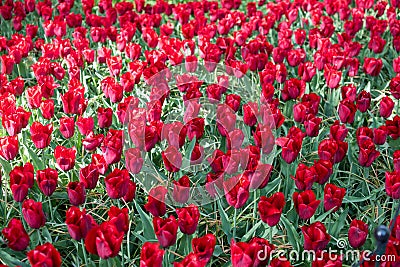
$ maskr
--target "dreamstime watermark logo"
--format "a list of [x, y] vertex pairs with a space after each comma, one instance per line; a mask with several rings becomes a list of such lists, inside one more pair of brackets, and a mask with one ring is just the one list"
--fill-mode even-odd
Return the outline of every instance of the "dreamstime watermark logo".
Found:
[[144, 93], [131, 101], [126, 109], [124, 137], [124, 150], [126, 167], [149, 195], [170, 205], [185, 205], [193, 203], [199, 205], [210, 203], [236, 188], [234, 187], [243, 181], [243, 176], [250, 177], [250, 189], [255, 189], [263, 185], [264, 181], [269, 178], [271, 164], [275, 155], [275, 121], [267, 101], [260, 101], [261, 89], [258, 76], [250, 77], [228, 66], [214, 63], [198, 64], [194, 69], [183, 64], [156, 71], [152, 69], [151, 75], [146, 71], [145, 82], [136, 91]]
[[277, 250], [273, 250], [268, 253], [267, 247], [257, 252], [257, 258], [261, 261], [272, 260], [273, 258], [277, 258], [282, 261], [297, 262], [311, 262], [320, 260], [331, 261], [336, 262], [334, 261], [340, 260], [343, 262], [347, 262], [352, 263], [362, 261], [367, 262], [371, 261], [376, 262], [396, 262], [396, 255], [374, 255], [373, 251], [367, 250], [362, 251], [348, 248], [348, 244], [346, 239], [341, 238], [336, 241], [336, 245], [337, 249], [329, 247], [328, 249], [322, 250], [317, 252], [313, 250], [305, 250], [301, 251], [293, 250], [285, 250], [281, 249]]

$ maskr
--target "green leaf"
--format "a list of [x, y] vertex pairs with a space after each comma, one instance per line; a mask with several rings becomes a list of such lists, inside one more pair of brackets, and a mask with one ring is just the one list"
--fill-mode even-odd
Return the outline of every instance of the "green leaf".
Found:
[[17, 265], [24, 267], [28, 267], [29, 265], [20, 261], [17, 259], [13, 257], [6, 252], [2, 250], [0, 250], [0, 258], [3, 263], [10, 266], [19, 266]]
[[26, 148], [33, 162], [34, 166], [41, 170], [45, 169], [45, 166], [43, 162], [37, 155], [33, 150], [24, 144], [23, 146]]
[[6, 177], [9, 177], [9, 173], [11, 172], [12, 168], [11, 164], [7, 161], [1, 158], [0, 157], [0, 162], [3, 167], [5, 174], [6, 172]]
[[155, 239], [155, 236], [153, 226], [151, 221], [149, 215], [146, 214], [140, 206], [141, 205], [138, 205], [136, 201], [134, 201], [136, 209], [137, 209], [142, 222], [143, 228], [143, 236], [148, 240]]
[[291, 244], [296, 251], [300, 251], [299, 242], [300, 244], [300, 237], [293, 225], [293, 224], [288, 221], [286, 217], [282, 216], [281, 219], [282, 224], [283, 222], [283, 228], [285, 228], [286, 229], [289, 243]]
[[248, 240], [253, 236], [256, 231], [260, 226], [263, 222], [261, 220], [255, 224], [242, 238], [241, 240], [242, 242], [246, 242]]
[[220, 213], [222, 225], [222, 229], [225, 234], [226, 234], [229, 244], [231, 240], [233, 235], [232, 234], [231, 224], [229, 220], [228, 216], [225, 211], [223, 207], [222, 208], [221, 200], [219, 200], [218, 203], [218, 205]]
[[329, 233], [333, 236], [338, 236], [338, 235], [340, 231], [344, 226], [346, 223], [346, 217], [349, 211], [348, 207], [339, 217], [336, 221], [332, 228], [331, 233]]

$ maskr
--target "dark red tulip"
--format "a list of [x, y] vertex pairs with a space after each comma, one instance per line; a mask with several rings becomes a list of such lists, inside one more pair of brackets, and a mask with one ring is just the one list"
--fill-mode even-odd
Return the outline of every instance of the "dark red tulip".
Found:
[[382, 68], [383, 64], [381, 59], [371, 58], [365, 58], [364, 61], [363, 69], [366, 74], [373, 76], [378, 76]]
[[179, 171], [182, 163], [182, 155], [177, 148], [173, 146], [169, 146], [166, 150], [161, 152], [162, 157], [165, 167], [166, 170], [170, 172], [175, 172]]
[[276, 139], [276, 143], [277, 145], [282, 147], [282, 158], [289, 164], [293, 162], [297, 157], [301, 149], [302, 145], [303, 139], [305, 135], [300, 129], [294, 126], [289, 130], [287, 137], [281, 137]]
[[69, 182], [67, 188], [68, 197], [71, 204], [75, 206], [78, 206], [84, 203], [86, 198], [86, 195], [85, 186], [83, 182], [79, 182], [75, 181], [73, 182]]
[[394, 103], [392, 99], [390, 97], [386, 96], [382, 98], [380, 102], [380, 107], [379, 112], [381, 117], [386, 118], [390, 117], [390, 116], [392, 113], [394, 107]]
[[389, 84], [391, 94], [392, 94], [395, 99], [400, 99], [400, 76], [395, 76], [397, 77], [392, 78]]
[[317, 177], [316, 182], [317, 182], [322, 185], [326, 183], [333, 172], [333, 163], [329, 160], [323, 160], [321, 159], [315, 162], [314, 163], [314, 168], [317, 174]]
[[166, 209], [165, 198], [168, 191], [165, 187], [161, 186], [158, 186], [153, 188], [149, 191], [148, 200], [148, 201], [144, 206], [145, 209], [154, 216], [162, 216], [166, 213]]
[[163, 258], [165, 251], [159, 247], [159, 243], [155, 243], [145, 242], [142, 247], [142, 248], [140, 256], [140, 267], [162, 267]]
[[396, 171], [400, 171], [400, 150], [396, 150], [395, 152], [394, 150], [393, 157], [393, 162], [394, 168]]
[[302, 97], [305, 91], [305, 82], [301, 80], [299, 80], [295, 78], [291, 78], [291, 79], [285, 81], [284, 87], [282, 91], [281, 96], [283, 101], [287, 101], [291, 99], [295, 99], [300, 98]]
[[28, 189], [32, 187], [34, 183], [34, 169], [32, 164], [28, 162], [23, 166], [17, 166], [12, 170], [11, 171], [9, 175], [10, 179], [10, 188], [12, 192], [14, 200], [18, 202], [22, 202], [26, 197], [28, 193]]
[[292, 178], [295, 182], [297, 188], [302, 191], [311, 189], [314, 182], [316, 182], [318, 176], [314, 167], [315, 166], [309, 167], [302, 163], [300, 163], [297, 168], [295, 176], [292, 176]]
[[178, 221], [179, 229], [180, 229], [182, 233], [189, 235], [193, 234], [196, 231], [198, 223], [200, 217], [200, 213], [198, 208], [196, 205], [192, 204], [188, 206], [182, 208], [178, 208], [177, 207], [176, 212], [178, 216]]
[[109, 222], [114, 224], [116, 227], [118, 231], [122, 232], [127, 233], [129, 228], [129, 220], [128, 209], [126, 208], [119, 209], [118, 207], [112, 206], [111, 207], [108, 212]]
[[42, 203], [40, 202], [36, 202], [32, 199], [28, 199], [23, 202], [22, 207], [22, 213], [25, 220], [30, 227], [36, 229], [40, 228], [45, 225], [46, 219], [44, 213], [43, 214]]
[[350, 225], [350, 227], [348, 232], [348, 236], [349, 244], [354, 248], [358, 248], [362, 246], [365, 242], [368, 235], [368, 225], [362, 221], [361, 220], [357, 220], [353, 219]]
[[48, 146], [49, 146], [53, 129], [53, 126], [50, 124], [46, 125], [42, 125], [40, 122], [34, 121], [30, 128], [30, 130], [31, 138], [34, 144], [38, 149], [42, 149]]
[[227, 94], [225, 100], [225, 104], [227, 104], [233, 111], [237, 112], [239, 109], [241, 101], [241, 97], [239, 95], [235, 94]]
[[246, 173], [244, 173], [239, 175], [232, 177], [224, 182], [223, 185], [226, 199], [229, 205], [230, 205], [237, 209], [243, 207], [247, 201], [249, 197], [249, 186], [250, 184], [248, 176]]
[[357, 96], [356, 102], [358, 110], [362, 111], [360, 112], [365, 112], [369, 109], [371, 101], [371, 95], [370, 93], [363, 90], [363, 91], [359, 92], [361, 93]]
[[308, 190], [299, 193], [294, 191], [293, 196], [293, 200], [296, 211], [301, 219], [306, 220], [312, 217], [320, 203], [320, 200], [317, 200], [315, 194], [312, 190]]
[[325, 249], [331, 238], [329, 234], [327, 233], [325, 225], [318, 221], [308, 226], [302, 226], [301, 228], [304, 238], [304, 249], [317, 251]]
[[377, 128], [373, 129], [373, 142], [377, 145], [382, 145], [386, 142], [388, 131], [387, 132], [387, 127], [384, 125], [381, 126]]
[[333, 211], [337, 211], [340, 207], [342, 204], [342, 202], [346, 192], [346, 190], [347, 189], [338, 187], [333, 184], [326, 184], [324, 190], [324, 207], [325, 211], [329, 211], [329, 210], [333, 209]]
[[43, 194], [47, 196], [51, 196], [55, 190], [57, 186], [58, 180], [58, 174], [57, 170], [49, 168], [42, 170], [38, 170], [36, 174], [36, 180], [39, 188], [43, 193]]
[[109, 197], [113, 199], [117, 199], [122, 197], [126, 195], [128, 189], [129, 183], [130, 178], [128, 170], [115, 168], [111, 173], [104, 178], [104, 181], [106, 186], [106, 190]]
[[60, 267], [62, 263], [60, 254], [57, 250], [53, 245], [49, 243], [45, 243], [44, 245], [39, 245], [35, 247], [36, 248], [32, 250], [27, 253], [27, 257], [32, 267], [33, 266], [45, 266]]
[[111, 258], [117, 256], [121, 248], [124, 233], [119, 231], [113, 223], [108, 221], [106, 221], [101, 224], [92, 228], [86, 236], [85, 241], [85, 246], [88, 252], [92, 254], [98, 255], [100, 258], [105, 259]]
[[172, 215], [167, 218], [163, 219], [159, 217], [154, 217], [153, 220], [153, 225], [156, 236], [161, 246], [165, 248], [174, 245], [176, 241], [178, 227], [178, 223], [176, 219], [173, 215]]
[[330, 138], [331, 138], [335, 139], [333, 140], [344, 141], [345, 137], [347, 136], [348, 130], [344, 124], [340, 124], [338, 120], [337, 120], [331, 125], [330, 130]]
[[261, 189], [267, 186], [268, 183], [273, 169], [273, 166], [269, 164], [258, 164], [257, 168], [254, 171], [250, 176], [250, 189]]
[[215, 248], [216, 243], [216, 239], [214, 235], [212, 234], [205, 234], [207, 235], [201, 237], [195, 238], [192, 239], [192, 246], [193, 252], [197, 254], [199, 260], [206, 264], [207, 263], [208, 263], [212, 256]]
[[82, 144], [85, 150], [89, 151], [93, 151], [100, 146], [104, 139], [104, 135], [103, 134], [99, 134], [95, 135], [94, 132], [89, 132], [86, 136], [86, 137], [82, 139]]
[[400, 171], [396, 171], [398, 170], [391, 172], [386, 172], [385, 175], [386, 178], [385, 183], [385, 188], [387, 195], [395, 199], [399, 199], [400, 197]]
[[355, 104], [346, 99], [340, 102], [339, 105], [338, 109], [339, 117], [342, 123], [347, 123], [351, 124], [354, 122], [355, 114], [357, 110], [357, 108]]
[[135, 197], [136, 191], [136, 186], [135, 181], [134, 183], [131, 179], [129, 182], [128, 189], [127, 193], [123, 196], [124, 201], [128, 203], [132, 201]]
[[98, 168], [95, 164], [92, 163], [81, 169], [80, 168], [79, 175], [80, 182], [82, 182], [86, 189], [93, 189], [96, 187], [99, 177], [99, 173], [100, 175]]
[[245, 104], [244, 104], [242, 108], [243, 108], [243, 120], [246, 125], [250, 126], [254, 126], [257, 122], [257, 116], [259, 112], [258, 105], [258, 104], [253, 102], [249, 102]]
[[105, 160], [108, 165], [119, 162], [121, 158], [122, 152], [122, 145], [123, 147], [122, 140], [122, 130], [118, 130], [110, 129], [105, 138], [103, 142], [102, 148], [103, 155]]
[[186, 127], [187, 125], [187, 135], [190, 141], [191, 140], [195, 137], [197, 141], [198, 140], [203, 136], [204, 132], [204, 127], [205, 123], [204, 118], [194, 118], [187, 122]]
[[248, 266], [267, 266], [268, 262], [272, 255], [272, 252], [275, 248], [275, 246], [264, 239], [256, 237], [253, 237], [248, 243], [242, 242], [235, 242], [233, 239], [231, 242], [231, 259], [233, 267]]
[[282, 212], [283, 208], [285, 205], [285, 201], [283, 193], [279, 192], [275, 193], [271, 197], [261, 196], [260, 200], [258, 204], [258, 211], [263, 222], [268, 224], [270, 227], [275, 226], [279, 222]]
[[69, 234], [75, 240], [79, 240], [84, 239], [87, 235], [87, 234], [93, 227], [97, 226], [97, 224], [91, 215], [87, 214], [85, 209], [81, 210], [77, 207], [72, 206], [68, 209], [66, 213], [66, 220], [65, 222], [67, 226]]
[[373, 143], [371, 139], [370, 140], [369, 138], [359, 143], [359, 148], [360, 148], [358, 160], [359, 164], [364, 167], [368, 167], [372, 165], [373, 161], [380, 155], [380, 152], [376, 150], [375, 144]]
[[7, 246], [12, 249], [16, 251], [21, 251], [25, 250], [28, 246], [30, 242], [30, 239], [21, 221], [15, 218], [12, 218], [8, 224], [8, 226], [3, 229], [2, 233], [7, 241]]

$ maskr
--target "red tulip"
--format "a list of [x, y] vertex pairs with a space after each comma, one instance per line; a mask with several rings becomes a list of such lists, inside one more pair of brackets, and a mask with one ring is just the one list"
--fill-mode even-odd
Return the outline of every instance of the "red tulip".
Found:
[[122, 152], [122, 134], [123, 134], [121, 130], [118, 130], [110, 129], [105, 138], [103, 142], [102, 150], [103, 154], [105, 160], [108, 165], [119, 162], [121, 158]]
[[249, 197], [249, 187], [250, 183], [247, 174], [244, 173], [237, 176], [232, 177], [224, 182], [223, 185], [226, 199], [229, 205], [233, 206], [236, 209], [243, 207], [247, 201]]
[[116, 227], [118, 231], [127, 233], [129, 229], [129, 220], [128, 209], [126, 208], [119, 209], [118, 207], [112, 206], [111, 207], [108, 212], [109, 222], [114, 224]]
[[85, 246], [88, 252], [92, 254], [98, 255], [100, 258], [105, 259], [111, 258], [117, 256], [120, 250], [123, 239], [123, 234], [125, 233], [119, 231], [113, 223], [108, 221], [106, 221], [101, 224], [92, 228], [86, 236], [85, 241]]
[[200, 216], [199, 210], [197, 206], [193, 204], [189, 205], [189, 206], [181, 208], [176, 208], [176, 212], [178, 216], [178, 221], [179, 229], [180, 229], [182, 233], [189, 235], [193, 234], [196, 231], [198, 223]]
[[352, 220], [348, 233], [349, 244], [354, 248], [358, 248], [362, 246], [365, 242], [368, 235], [368, 225], [362, 221], [358, 220]]
[[3, 137], [0, 137], [0, 156], [4, 158], [5, 160], [9, 161], [14, 159], [18, 153], [19, 146], [18, 144], [18, 140], [16, 136], [7, 136]]
[[333, 209], [333, 211], [337, 211], [340, 207], [342, 204], [342, 202], [346, 192], [346, 190], [347, 189], [338, 187], [332, 184], [326, 184], [325, 188], [324, 189], [324, 207], [325, 211], [329, 211], [329, 210]]
[[31, 138], [34, 144], [38, 149], [42, 149], [48, 146], [49, 146], [53, 129], [53, 127], [51, 124], [45, 125], [43, 125], [39, 122], [35, 121], [31, 126], [30, 128]]
[[2, 233], [7, 241], [7, 246], [12, 249], [16, 251], [21, 251], [25, 250], [28, 246], [30, 242], [30, 239], [21, 221], [15, 218], [12, 218], [8, 224], [8, 226], [3, 229]]
[[400, 172], [396, 170], [397, 171], [390, 172], [386, 172], [385, 175], [386, 179], [385, 184], [385, 188], [387, 195], [395, 199], [399, 199], [400, 197]]
[[80, 240], [86, 238], [87, 235], [89, 231], [93, 228], [97, 226], [97, 224], [91, 215], [87, 214], [85, 209], [81, 210], [77, 207], [72, 206], [68, 209], [66, 213], [66, 220], [65, 222], [67, 226], [70, 236], [75, 240]]
[[141, 156], [141, 152], [140, 152], [139, 148], [130, 148], [125, 151], [125, 159], [127, 168], [131, 173], [135, 174], [139, 173], [143, 165], [144, 160], [143, 159]]
[[71, 138], [74, 134], [75, 130], [75, 125], [74, 118], [66, 117], [62, 117], [61, 119], [60, 117], [59, 124], [60, 124], [59, 129], [63, 137], [67, 139]]
[[9, 175], [10, 179], [10, 188], [12, 192], [14, 200], [18, 202], [22, 202], [26, 197], [28, 193], [28, 189], [32, 187], [34, 182], [34, 169], [32, 164], [28, 162], [23, 167], [21, 166], [17, 166], [12, 170], [11, 171]]
[[381, 70], [383, 64], [381, 59], [371, 58], [365, 58], [364, 61], [363, 69], [366, 74], [373, 76], [378, 76]]
[[294, 191], [293, 196], [293, 200], [296, 211], [301, 219], [306, 220], [312, 217], [314, 214], [320, 203], [320, 200], [317, 200], [315, 194], [312, 190], [308, 190], [299, 193]]
[[287, 137], [281, 137], [276, 139], [276, 143], [277, 145], [282, 147], [282, 158], [289, 164], [293, 162], [297, 157], [301, 149], [303, 140], [305, 134], [298, 128], [294, 126], [289, 130]]
[[56, 159], [57, 164], [62, 171], [67, 171], [72, 169], [73, 168], [75, 164], [76, 150], [73, 146], [73, 148], [68, 148], [61, 146], [57, 146], [54, 151], [54, 156]]
[[314, 167], [309, 167], [304, 164], [300, 163], [297, 168], [295, 176], [291, 176], [294, 180], [297, 188], [302, 191], [311, 189], [313, 184], [317, 179], [317, 175], [316, 171]]
[[171, 246], [175, 244], [177, 235], [178, 223], [174, 216], [172, 215], [167, 218], [163, 219], [159, 217], [154, 217], [153, 220], [153, 225], [155, 233], [159, 242], [161, 246], [165, 248]]
[[182, 156], [178, 149], [177, 148], [173, 146], [169, 146], [166, 150], [161, 152], [162, 157], [166, 170], [170, 172], [175, 172], [179, 171], [182, 163]]
[[380, 102], [380, 107], [379, 112], [381, 117], [386, 118], [390, 117], [390, 116], [392, 113], [394, 107], [394, 103], [392, 99], [390, 97], [386, 96], [382, 98]]
[[231, 259], [233, 267], [250, 266], [266, 266], [271, 256], [272, 251], [274, 250], [275, 246], [271, 244], [266, 240], [258, 237], [255, 237], [247, 243], [243, 242], [236, 242], [232, 239], [231, 246]]
[[71, 204], [75, 206], [78, 206], [84, 203], [86, 198], [85, 186], [83, 182], [79, 182], [75, 181], [76, 182], [69, 182], [67, 188], [68, 197]]
[[371, 139], [368, 138], [359, 144], [360, 149], [359, 154], [358, 160], [360, 165], [366, 167], [367, 167], [371, 166], [373, 162], [380, 154], [380, 152], [376, 150], [375, 144], [373, 143]]
[[326, 227], [320, 222], [318, 221], [308, 226], [302, 226], [301, 229], [303, 233], [304, 237], [304, 249], [317, 251], [325, 249], [325, 248], [329, 242], [331, 237], [330, 236], [326, 231]]
[[47, 168], [43, 170], [38, 170], [36, 174], [36, 179], [38, 186], [43, 193], [47, 196], [51, 196], [55, 190], [57, 186], [58, 178], [58, 173], [55, 169]]
[[32, 250], [27, 253], [27, 257], [32, 267], [33, 266], [45, 266], [60, 267], [62, 263], [61, 259], [60, 254], [57, 250], [53, 245], [49, 243], [45, 243], [44, 245], [40, 245], [36, 246], [34, 250]]
[[152, 188], [149, 192], [148, 198], [148, 202], [144, 205], [144, 208], [154, 216], [162, 216], [166, 213], [166, 209], [165, 198], [168, 191], [165, 187], [161, 186], [159, 186]]
[[357, 108], [355, 104], [346, 99], [340, 102], [339, 105], [338, 109], [339, 117], [342, 123], [347, 123], [351, 124], [354, 122], [355, 114], [357, 110]]
[[192, 248], [194, 253], [198, 256], [199, 260], [206, 264], [208, 263], [212, 256], [215, 248], [216, 243], [216, 239], [214, 235], [212, 234], [206, 234], [205, 236], [192, 239]]
[[80, 182], [82, 182], [85, 188], [88, 189], [93, 189], [96, 187], [99, 177], [99, 173], [100, 175], [98, 168], [95, 164], [92, 163], [81, 169], [80, 168], [79, 175]]
[[22, 212], [24, 219], [31, 228], [38, 229], [45, 225], [46, 219], [44, 213], [43, 214], [42, 203], [40, 202], [36, 202], [32, 199], [28, 199], [23, 202], [22, 207]]
[[130, 178], [128, 170], [115, 168], [104, 180], [106, 186], [106, 190], [109, 197], [113, 199], [117, 199], [122, 197], [126, 195], [128, 189], [129, 183]]
[[159, 244], [155, 243], [145, 242], [142, 247], [142, 248], [140, 256], [140, 267], [162, 267], [163, 258], [165, 251], [159, 248]]
[[258, 204], [258, 211], [263, 222], [268, 224], [271, 227], [275, 226], [279, 221], [282, 213], [283, 208], [285, 205], [285, 201], [283, 193], [279, 192], [278, 192], [267, 198], [266, 196], [261, 196], [260, 200]]
[[184, 203], [188, 201], [189, 197], [190, 189], [190, 181], [188, 176], [184, 175], [177, 181], [174, 180], [173, 183], [174, 184], [173, 191], [173, 199], [178, 202], [180, 203]]
[[133, 201], [134, 197], [135, 199], [136, 190], [136, 186], [135, 181], [134, 183], [131, 179], [129, 182], [128, 189], [127, 193], [123, 196], [124, 201], [128, 203]]

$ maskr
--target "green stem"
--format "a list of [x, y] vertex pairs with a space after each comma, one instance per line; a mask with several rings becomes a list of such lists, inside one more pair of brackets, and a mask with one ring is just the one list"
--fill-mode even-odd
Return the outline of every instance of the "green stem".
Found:
[[36, 229], [38, 236], [40, 246], [41, 245], [43, 244], [40, 231], [39, 229]]
[[237, 210], [235, 207], [234, 212], [234, 223], [233, 234], [233, 238], [236, 239], [236, 226], [237, 214]]
[[53, 210], [50, 196], [48, 197], [49, 207], [49, 211], [52, 223], [53, 222], [54, 222]]
[[87, 254], [83, 239], [81, 239], [81, 244], [83, 252], [85, 262], [85, 266], [88, 266]]

